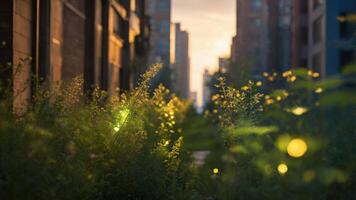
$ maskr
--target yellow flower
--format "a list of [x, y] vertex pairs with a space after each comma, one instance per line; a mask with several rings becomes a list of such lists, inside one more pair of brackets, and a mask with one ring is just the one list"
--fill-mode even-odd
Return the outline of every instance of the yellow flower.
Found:
[[314, 72], [312, 75], [313, 78], [317, 78], [321, 76], [320, 75], [318, 72]]
[[276, 79], [272, 76], [269, 76], [268, 79], [270, 81], [274, 81]]
[[261, 81], [257, 81], [259, 82], [256, 82], [256, 86], [258, 86], [258, 87], [262, 86], [262, 82]]
[[248, 86], [243, 86], [241, 89], [245, 91], [249, 90], [251, 88]]
[[286, 164], [282, 163], [278, 165], [277, 169], [280, 174], [283, 175], [288, 171], [288, 166]]
[[288, 78], [288, 81], [291, 82], [295, 82], [297, 78], [296, 76], [292, 76]]
[[283, 99], [279, 96], [277, 96], [276, 99], [277, 101], [281, 101]]
[[218, 99], [219, 97], [219, 95], [217, 94], [212, 96], [212, 101], [214, 101]]
[[263, 75], [264, 77], [268, 77], [270, 75], [266, 72], [264, 72]]
[[275, 102], [274, 101], [273, 99], [266, 99], [265, 102], [266, 105], [269, 105]]
[[214, 174], [218, 174], [219, 173], [219, 169], [218, 168], [214, 168], [213, 171]]
[[309, 76], [313, 76], [313, 71], [312, 70], [308, 70], [308, 74]]
[[322, 93], [323, 91], [323, 89], [319, 87], [319, 89], [318, 87], [315, 91], [315, 93]]
[[302, 115], [308, 111], [308, 109], [303, 107], [297, 107], [291, 110], [291, 111], [294, 115], [298, 116]]
[[287, 151], [290, 156], [296, 158], [302, 157], [306, 152], [307, 150], [307, 145], [305, 141], [301, 139], [292, 139], [294, 140], [290, 141], [287, 147]]
[[283, 72], [282, 76], [286, 78], [287, 77], [291, 76], [292, 75], [292, 71], [290, 70]]

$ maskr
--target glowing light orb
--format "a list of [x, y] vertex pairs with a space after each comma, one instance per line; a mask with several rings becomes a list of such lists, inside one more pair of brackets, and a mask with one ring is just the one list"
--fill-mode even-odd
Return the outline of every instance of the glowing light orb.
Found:
[[288, 166], [286, 164], [282, 163], [278, 165], [277, 169], [280, 174], [284, 175], [288, 170]]
[[287, 152], [289, 155], [290, 156], [296, 158], [302, 157], [306, 152], [307, 150], [307, 145], [305, 141], [301, 139], [294, 139], [290, 141], [287, 147]]

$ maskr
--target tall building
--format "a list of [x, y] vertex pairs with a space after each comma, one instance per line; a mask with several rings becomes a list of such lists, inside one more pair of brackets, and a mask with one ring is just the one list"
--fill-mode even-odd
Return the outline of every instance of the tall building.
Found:
[[248, 72], [252, 75], [256, 75], [261, 74], [262, 71], [281, 71], [285, 68], [289, 68], [290, 64], [291, 35], [290, 33], [292, 10], [292, 0], [253, 0], [249, 1], [243, 0], [237, 0], [237, 14], [236, 35], [233, 39], [231, 47], [231, 61], [241, 70]]
[[223, 74], [227, 72], [229, 68], [230, 64], [230, 58], [224, 57], [219, 57], [218, 61], [219, 65], [219, 73], [223, 73]]
[[207, 69], [204, 70], [203, 79], [203, 95], [202, 93], [203, 98], [202, 103], [203, 107], [207, 107], [205, 106], [210, 102], [211, 98], [211, 84], [212, 76]]
[[236, 64], [243, 68], [247, 69], [253, 74], [257, 74], [263, 70], [267, 63], [267, 59], [266, 54], [268, 43], [267, 39], [268, 35], [267, 22], [267, 5], [265, 0], [237, 0], [236, 14], [237, 20], [236, 29], [236, 38], [233, 45], [234, 49], [234, 54], [231, 55], [232, 59], [236, 61]]
[[[339, 73], [345, 65], [356, 62], [356, 51], [355, 47], [356, 43], [356, 34], [355, 36], [356, 26], [355, 21], [352, 20], [356, 12], [356, 1], [320, 0], [305, 0], [298, 5], [295, 1], [294, 3], [295, 9], [293, 12], [293, 54], [293, 63], [298, 64], [298, 61], [303, 61], [307, 68], [320, 72], [322, 76], [333, 75]], [[298, 46], [297, 41], [302, 39], [303, 45]], [[302, 8], [298, 13], [297, 6]], [[302, 21], [297, 20], [303, 16], [304, 16]], [[301, 35], [301, 29], [304, 34]], [[304, 44], [307, 40], [307, 45]], [[305, 52], [302, 54], [299, 52]]]
[[[125, 89], [131, 89], [133, 80], [131, 64], [135, 58], [144, 57], [145, 52], [139, 52], [136, 47], [147, 46], [147, 15], [143, 12], [146, 0], [69, 0], [65, 1], [57, 0], [46, 1], [42, 0], [7, 0], [0, 2], [0, 37], [3, 41], [0, 50], [0, 63], [19, 63], [22, 58], [31, 57], [31, 61], [25, 63], [22, 69], [14, 78], [14, 90], [27, 88], [14, 102], [15, 106], [29, 100], [33, 91], [35, 82], [31, 81], [30, 76], [33, 74], [52, 83], [59, 81], [66, 81], [80, 75], [84, 76], [84, 86], [86, 90], [91, 90], [95, 85], [114, 94], [118, 88]], [[12, 76], [13, 72], [9, 70], [4, 73], [0, 77], [5, 79]], [[143, 27], [146, 31], [140, 31]]]
[[291, 63], [290, 57], [291, 53], [291, 35], [290, 31], [291, 27], [292, 7], [292, 0], [267, 0], [266, 2], [268, 11], [267, 16], [267, 20], [268, 37], [267, 35], [268, 45], [266, 50], [267, 54], [267, 61], [265, 69], [269, 71], [282, 71], [290, 67]]
[[308, 17], [309, 19], [308, 10], [308, 0], [302, 0], [296, 1], [294, 0], [292, 4], [292, 12], [291, 35], [291, 65], [294, 67], [301, 67], [306, 68], [308, 65]]
[[175, 50], [174, 49], [175, 55], [175, 60], [173, 69], [174, 79], [174, 84], [175, 92], [180, 96], [183, 98], [187, 99], [189, 98], [190, 90], [190, 67], [189, 44], [189, 34], [188, 32], [181, 29], [181, 24], [176, 22], [175, 27], [175, 46], [174, 44]]
[[151, 64], [162, 63], [163, 67], [155, 81], [157, 82], [161, 82], [170, 88], [171, 82], [171, 74], [170, 70], [171, 64], [171, 59], [173, 52], [171, 52], [171, 6], [171, 0], [148, 0], [148, 12], [150, 16], [151, 31], [150, 36], [150, 50], [149, 61]]

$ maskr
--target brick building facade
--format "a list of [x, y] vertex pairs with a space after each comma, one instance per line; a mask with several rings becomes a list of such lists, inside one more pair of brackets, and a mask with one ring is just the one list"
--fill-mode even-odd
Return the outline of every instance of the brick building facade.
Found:
[[[118, 88], [126, 90], [132, 87], [142, 69], [131, 67], [134, 60], [146, 61], [149, 38], [149, 24], [145, 0], [94, 0], [90, 1], [82, 0], [7, 0], [0, 2], [0, 38], [2, 42], [0, 50], [0, 64], [11, 63], [18, 64], [21, 58], [32, 57], [31, 62], [25, 63], [22, 70], [14, 79], [14, 89], [27, 88], [17, 100], [22, 103], [31, 97], [31, 89], [33, 84], [30, 79], [31, 73], [52, 83], [60, 80], [67, 81], [79, 75], [84, 75], [85, 89], [89, 90], [95, 85], [114, 94]], [[7, 74], [2, 72], [1, 78], [5, 79], [11, 76], [13, 72], [8, 70]]]

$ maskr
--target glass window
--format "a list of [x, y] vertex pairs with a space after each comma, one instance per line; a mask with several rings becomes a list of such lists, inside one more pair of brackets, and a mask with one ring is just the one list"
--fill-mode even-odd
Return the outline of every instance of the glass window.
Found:
[[322, 17], [319, 17], [318, 19], [313, 22], [313, 44], [315, 44], [319, 43], [322, 39]]
[[316, 9], [320, 7], [324, 2], [324, 0], [313, 0], [313, 9]]
[[262, 1], [260, 0], [252, 0], [252, 5], [251, 3], [252, 10], [256, 11], [260, 11], [262, 7]]

